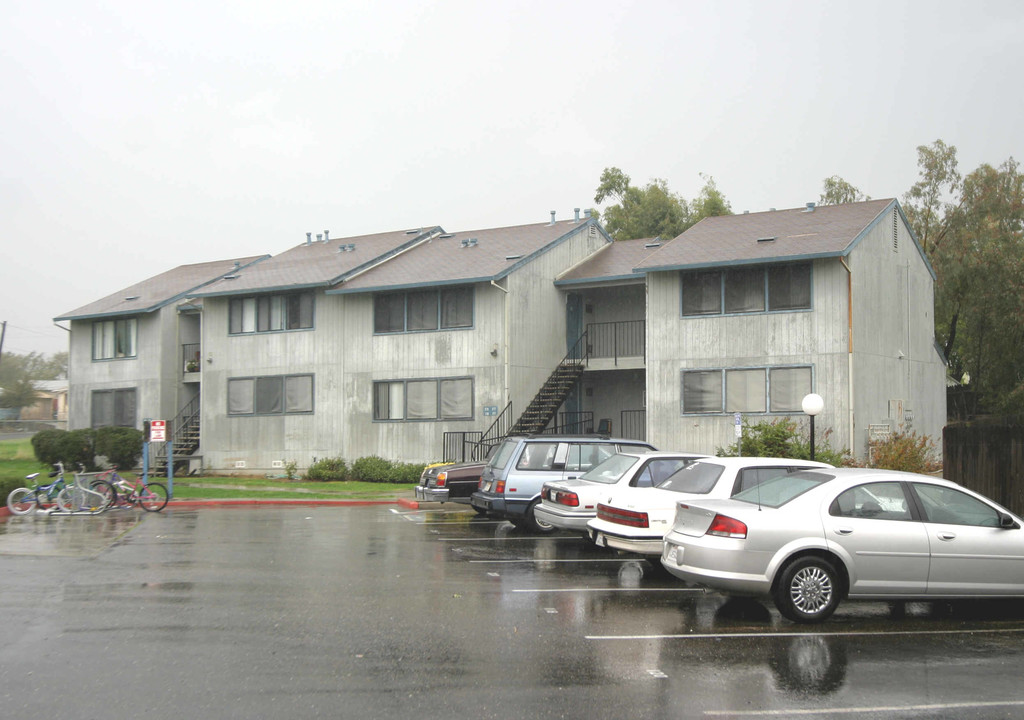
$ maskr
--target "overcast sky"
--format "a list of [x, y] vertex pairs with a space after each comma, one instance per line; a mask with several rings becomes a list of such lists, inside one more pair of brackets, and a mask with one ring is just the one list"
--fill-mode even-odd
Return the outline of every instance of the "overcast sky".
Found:
[[737, 212], [796, 207], [818, 200], [825, 177], [839, 175], [873, 198], [902, 197], [917, 178], [917, 147], [940, 139], [958, 148], [961, 172], [1023, 156], [1024, 1], [904, 2], [535, 1], [236, 1], [0, 0], [0, 320], [8, 321], [4, 353], [66, 351], [67, 336], [51, 319], [178, 265], [283, 251], [326, 229], [334, 238], [438, 224], [452, 232], [540, 222], [591, 206], [602, 169], [617, 165], [638, 185], [660, 177], [687, 200], [695, 197], [709, 174]]

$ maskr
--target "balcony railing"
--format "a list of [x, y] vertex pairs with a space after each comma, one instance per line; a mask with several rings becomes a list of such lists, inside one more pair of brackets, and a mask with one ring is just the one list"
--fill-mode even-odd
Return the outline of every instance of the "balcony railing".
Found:
[[620, 358], [630, 357], [634, 358], [639, 357], [645, 358], [645, 320], [640, 320], [599, 323], [592, 323], [587, 325], [587, 334], [589, 346], [589, 354], [591, 359], [604, 358], [611, 358], [617, 363]]
[[182, 344], [182, 373], [195, 373], [201, 371], [201, 351], [199, 343]]

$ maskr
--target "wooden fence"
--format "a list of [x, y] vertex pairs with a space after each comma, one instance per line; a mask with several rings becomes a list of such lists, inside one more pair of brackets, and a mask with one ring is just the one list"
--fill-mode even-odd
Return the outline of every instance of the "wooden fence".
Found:
[[1024, 514], [1024, 415], [987, 420], [981, 420], [949, 425], [943, 430], [943, 451], [944, 477], [985, 495], [1019, 515]]

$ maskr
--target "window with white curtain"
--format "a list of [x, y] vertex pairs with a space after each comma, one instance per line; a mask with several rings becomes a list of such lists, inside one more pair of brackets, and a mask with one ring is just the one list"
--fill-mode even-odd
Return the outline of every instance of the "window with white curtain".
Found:
[[758, 369], [726, 370], [726, 412], [763, 413], [766, 408], [766, 392], [765, 371], [762, 367]]
[[93, 323], [92, 354], [92, 360], [103, 360], [133, 358], [137, 356], [137, 318], [123, 318], [121, 319], [97, 321]]
[[408, 420], [413, 421], [471, 419], [473, 414], [473, 378], [432, 378], [398, 381], [378, 381], [373, 384], [373, 420], [384, 421]]
[[229, 334], [241, 334], [313, 329], [313, 294], [309, 292], [257, 296], [231, 299], [229, 303]]
[[770, 412], [802, 412], [802, 401], [805, 396], [812, 392], [811, 373], [811, 367], [786, 367], [769, 369], [769, 384]]

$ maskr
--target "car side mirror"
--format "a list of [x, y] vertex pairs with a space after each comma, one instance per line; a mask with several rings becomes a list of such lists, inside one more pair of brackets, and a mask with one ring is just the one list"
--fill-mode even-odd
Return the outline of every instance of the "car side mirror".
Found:
[[1006, 529], [1017, 529], [1019, 526], [1010, 514], [999, 512], [999, 527]]

